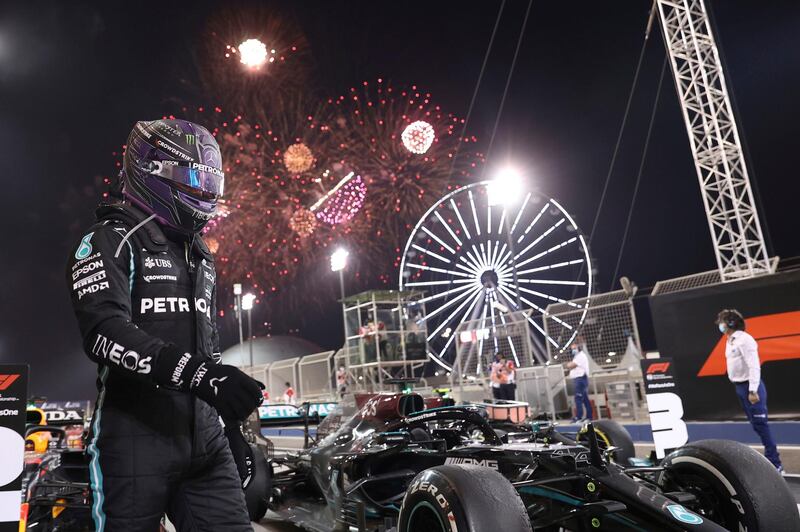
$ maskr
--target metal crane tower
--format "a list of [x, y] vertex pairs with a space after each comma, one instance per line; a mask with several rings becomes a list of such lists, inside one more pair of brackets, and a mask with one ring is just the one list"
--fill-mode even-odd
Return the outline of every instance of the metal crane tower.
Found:
[[719, 54], [703, 0], [656, 0], [662, 28], [690, 142], [721, 278], [725, 282], [773, 272], [767, 252], [760, 224]]

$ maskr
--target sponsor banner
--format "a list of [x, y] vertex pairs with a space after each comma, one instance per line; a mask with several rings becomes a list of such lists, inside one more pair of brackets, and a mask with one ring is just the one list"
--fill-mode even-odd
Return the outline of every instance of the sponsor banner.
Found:
[[642, 373], [644, 380], [646, 394], [664, 392], [677, 392], [677, 383], [674, 377], [674, 365], [671, 358], [659, 358], [657, 359], [645, 359], [641, 360]]
[[725, 336], [719, 332], [714, 322], [719, 311], [723, 309], [735, 308], [745, 316], [746, 331], [754, 337], [758, 345], [762, 379], [767, 389], [770, 418], [788, 418], [800, 415], [800, 403], [797, 399], [796, 377], [800, 372], [800, 271], [790, 271], [734, 282], [650, 297], [650, 304], [659, 352], [679, 362], [674, 369], [674, 375], [680, 382], [686, 419], [704, 421], [747, 420], [732, 385], [727, 378], [725, 355]]
[[674, 374], [674, 362], [671, 358], [641, 359], [642, 374], [644, 378], [646, 397], [657, 458], [663, 458], [669, 450], [682, 446], [688, 442], [688, 433], [686, 424], [683, 420], [684, 413], [683, 402], [677, 393], [678, 389]]
[[[278, 405], [263, 405], [259, 407], [259, 416], [261, 420], [267, 420], [271, 421], [278, 420], [296, 420], [302, 418], [302, 408], [298, 406], [286, 404], [280, 404]], [[337, 403], [309, 403], [309, 415], [317, 413], [321, 419], [327, 417], [332, 410], [336, 407]]]
[[0, 532], [17, 532], [19, 525], [23, 467], [24, 467], [25, 430], [28, 378], [28, 365], [0, 365], [0, 437]]

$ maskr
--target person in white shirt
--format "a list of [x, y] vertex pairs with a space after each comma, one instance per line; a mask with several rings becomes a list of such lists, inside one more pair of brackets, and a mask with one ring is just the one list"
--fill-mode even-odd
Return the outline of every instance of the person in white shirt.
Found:
[[735, 385], [736, 393], [753, 428], [760, 438], [765, 448], [765, 456], [779, 471], [783, 471], [779, 454], [768, 423], [767, 404], [767, 392], [761, 377], [757, 341], [745, 331], [745, 322], [741, 313], [734, 309], [727, 309], [719, 312], [716, 322], [721, 333], [727, 336], [725, 355], [729, 380]]
[[566, 365], [569, 370], [569, 378], [573, 380], [575, 392], [575, 416], [572, 420], [573, 423], [584, 419], [588, 420], [592, 420], [592, 408], [588, 391], [588, 378], [590, 373], [588, 356], [582, 346], [575, 342], [571, 349], [573, 357], [572, 361]]

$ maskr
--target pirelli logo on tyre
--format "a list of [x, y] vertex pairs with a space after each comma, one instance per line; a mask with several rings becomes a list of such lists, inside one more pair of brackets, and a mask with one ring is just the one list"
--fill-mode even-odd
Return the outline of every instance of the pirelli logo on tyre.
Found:
[[451, 528], [451, 532], [457, 532], [457, 528], [455, 516], [447, 499], [440, 491], [438, 487], [427, 481], [417, 480], [411, 486], [408, 490], [406, 496], [410, 495], [418, 491], [426, 492], [430, 494], [435, 500], [447, 517], [449, 523]]

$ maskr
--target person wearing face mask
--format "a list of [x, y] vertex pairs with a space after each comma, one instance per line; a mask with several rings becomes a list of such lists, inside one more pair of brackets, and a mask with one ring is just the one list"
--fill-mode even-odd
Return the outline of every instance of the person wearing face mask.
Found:
[[720, 332], [727, 336], [725, 351], [728, 377], [733, 384], [746, 415], [754, 430], [759, 436], [764, 446], [766, 458], [782, 473], [783, 469], [779, 454], [768, 423], [766, 387], [761, 379], [757, 341], [745, 331], [745, 322], [741, 313], [734, 309], [726, 309], [719, 312], [715, 322]]
[[583, 420], [592, 420], [592, 409], [588, 389], [588, 379], [590, 372], [588, 357], [585, 351], [578, 343], [574, 343], [571, 348], [573, 359], [566, 365], [569, 370], [569, 378], [573, 380], [575, 389], [575, 405], [576, 411], [575, 416], [572, 420], [573, 423]]

